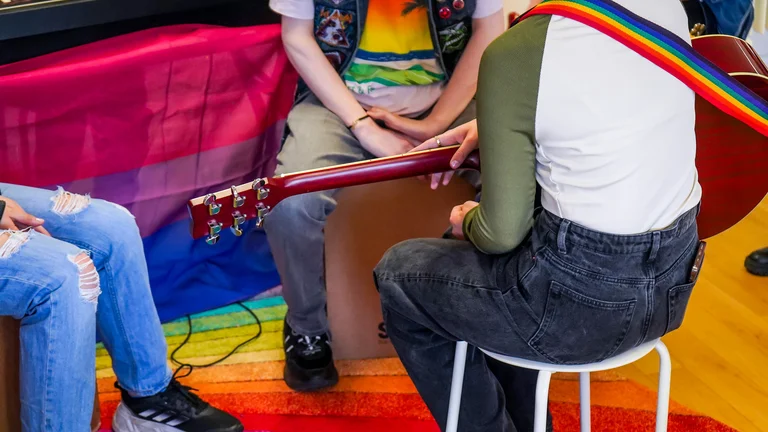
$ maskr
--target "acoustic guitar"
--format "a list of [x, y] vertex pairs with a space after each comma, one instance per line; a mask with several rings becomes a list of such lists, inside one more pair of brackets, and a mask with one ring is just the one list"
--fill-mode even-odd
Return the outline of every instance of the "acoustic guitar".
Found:
[[[437, 149], [260, 179], [190, 200], [187, 206], [191, 217], [191, 233], [194, 238], [205, 237], [208, 244], [214, 244], [219, 240], [222, 230], [229, 227], [236, 236], [242, 235], [245, 222], [253, 220], [259, 227], [274, 206], [283, 200], [295, 195], [440, 172], [450, 171], [449, 161], [458, 146]], [[703, 196], [698, 228], [701, 239], [710, 237], [731, 227], [756, 207], [768, 192], [768, 138], [741, 122], [725, 114], [698, 95], [696, 101], [697, 168]], [[697, 51], [764, 99], [768, 98], [768, 69], [752, 47], [742, 39], [721, 35], [708, 35], [692, 39], [693, 46]], [[479, 156], [475, 151], [460, 169], [480, 169]]]
[[[696, 164], [703, 193], [698, 225], [699, 234], [702, 239], [713, 236], [733, 226], [756, 207], [768, 193], [768, 138], [738, 120], [724, 113], [697, 95], [696, 100], [696, 123], [697, 151]], [[696, 51], [733, 77], [763, 99], [768, 99], [768, 68], [751, 45], [739, 38], [725, 35], [706, 35], [691, 39]]]

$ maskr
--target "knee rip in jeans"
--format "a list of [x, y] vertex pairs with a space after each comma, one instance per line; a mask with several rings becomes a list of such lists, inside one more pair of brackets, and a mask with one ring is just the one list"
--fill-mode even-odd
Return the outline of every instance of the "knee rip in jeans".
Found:
[[29, 238], [30, 233], [28, 229], [27, 230], [17, 231], [13, 231], [9, 230], [5, 231], [0, 234], [0, 259], [9, 258], [19, 250], [24, 243], [26, 243]]
[[56, 195], [50, 199], [54, 203], [52, 211], [59, 215], [72, 215], [81, 212], [89, 206], [91, 200], [90, 195], [83, 195], [75, 194], [65, 191], [63, 188], [59, 187]]
[[79, 287], [81, 296], [86, 302], [91, 303], [96, 307], [98, 297], [101, 293], [99, 275], [92, 260], [87, 252], [82, 252], [77, 255], [69, 255], [68, 259], [77, 266], [79, 273]]

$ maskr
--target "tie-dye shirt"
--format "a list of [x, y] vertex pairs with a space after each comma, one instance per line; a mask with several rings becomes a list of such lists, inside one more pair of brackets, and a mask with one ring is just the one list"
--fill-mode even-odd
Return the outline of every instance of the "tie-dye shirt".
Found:
[[[343, 76], [348, 87], [364, 105], [377, 106], [404, 114], [413, 114], [424, 110], [433, 104], [439, 98], [445, 75], [438, 63], [430, 33], [427, 8], [412, 3], [388, 0], [370, 0], [366, 22], [359, 47], [350, 67]], [[398, 88], [411, 86], [417, 87], [403, 90]]]
[[[342, 78], [364, 108], [379, 107], [401, 115], [415, 116], [429, 109], [439, 98], [442, 93], [446, 76], [436, 57], [429, 27], [428, 12], [423, 0], [370, 0], [365, 24], [356, 56]], [[270, 7], [277, 13], [299, 19], [314, 19], [315, 8], [312, 0], [270, 0]], [[502, 0], [479, 0], [472, 18], [484, 18], [502, 9]]]

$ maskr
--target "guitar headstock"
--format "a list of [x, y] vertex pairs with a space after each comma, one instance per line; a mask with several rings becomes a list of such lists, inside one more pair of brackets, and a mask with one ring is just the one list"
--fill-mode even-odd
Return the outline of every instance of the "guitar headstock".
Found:
[[263, 223], [264, 218], [279, 200], [277, 196], [270, 196], [271, 188], [276, 185], [277, 179], [260, 178], [250, 183], [244, 184], [193, 199], [188, 202], [188, 208], [191, 219], [191, 234], [194, 239], [206, 237], [206, 243], [212, 245], [218, 242], [222, 230], [229, 228], [235, 236], [241, 236], [243, 232], [243, 225], [252, 219], [259, 228]]

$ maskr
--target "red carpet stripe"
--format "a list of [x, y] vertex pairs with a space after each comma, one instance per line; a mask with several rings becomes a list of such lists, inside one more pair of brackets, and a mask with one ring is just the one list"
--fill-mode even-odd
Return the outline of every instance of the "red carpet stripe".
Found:
[[[282, 415], [238, 412], [237, 416], [244, 424], [248, 432], [372, 432], [439, 432], [435, 422], [430, 418], [422, 420], [397, 417], [377, 417], [324, 415], [310, 416]], [[594, 406], [591, 413], [592, 432], [621, 432], [650, 431], [654, 430], [655, 416], [653, 412]], [[710, 418], [700, 416], [672, 414], [669, 419], [668, 432], [738, 432]], [[555, 432], [579, 431], [579, 405], [571, 403], [551, 403], [550, 407], [553, 415], [553, 424]], [[111, 426], [111, 418], [118, 403], [107, 402], [102, 404], [102, 430], [107, 431]], [[229, 409], [237, 408], [227, 405]]]

